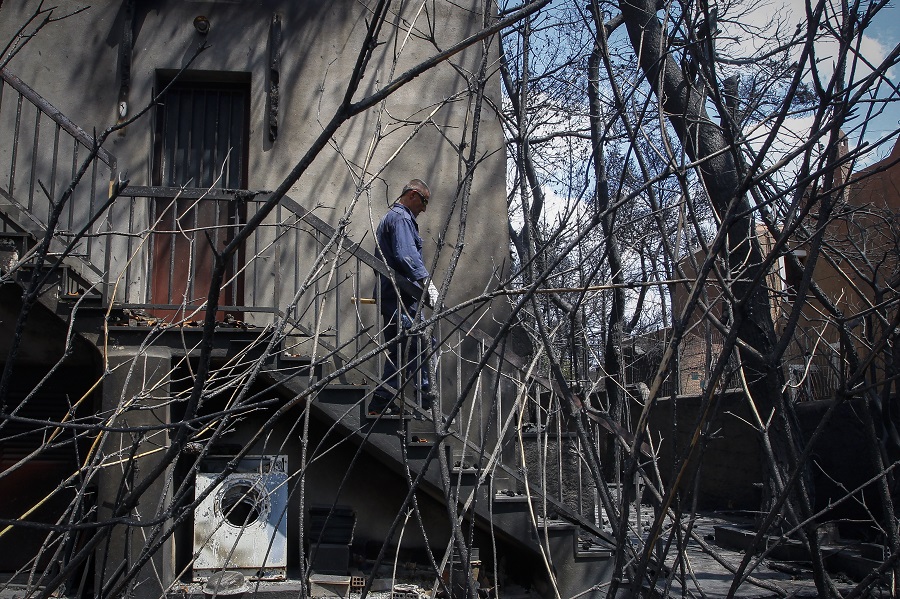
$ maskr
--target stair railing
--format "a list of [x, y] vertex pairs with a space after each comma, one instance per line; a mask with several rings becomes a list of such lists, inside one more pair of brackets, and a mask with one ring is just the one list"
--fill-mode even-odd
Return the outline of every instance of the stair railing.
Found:
[[[0, 203], [6, 216], [4, 224], [15, 232], [26, 232], [36, 239], [44, 236], [53, 204], [69, 185], [82, 162], [94, 147], [94, 138], [74, 123], [7, 69], [3, 67], [0, 71]], [[100, 147], [87, 174], [76, 187], [54, 232], [50, 253], [68, 252], [67, 266], [79, 274], [85, 285], [92, 286], [101, 282], [107, 256], [105, 252], [107, 245], [100, 240], [109, 224], [98, 213], [104, 202], [116, 170], [116, 160], [112, 154]], [[83, 238], [74, 239], [83, 230]]]
[[[477, 382], [456, 419], [460, 436], [467, 440], [466, 451], [450, 458], [462, 466], [484, 467], [496, 442], [505, 443], [500, 460], [510, 470], [506, 479], [496, 481], [500, 492], [525, 493], [521, 478], [527, 474], [530, 488], [556, 505], [540, 512], [559, 513], [562, 505], [589, 522], [599, 521], [599, 512], [580, 440], [567, 422], [560, 394], [541, 380], [548, 380], [544, 371], [525, 376], [526, 365], [515, 355], [495, 353], [486, 360], [487, 366], [476, 373], [476, 367], [485, 357], [493, 339], [476, 326], [489, 307], [484, 304], [463, 316], [447, 315], [439, 320], [435, 330], [439, 396], [445, 403], [461, 394], [464, 382], [474, 375]], [[294, 326], [285, 345], [292, 353], [307, 353], [310, 333], [315, 331], [325, 347], [338, 348], [345, 358], [360, 355], [381, 343], [380, 299], [375, 291], [376, 274], [391, 276], [388, 267], [368, 250], [345, 237], [317, 263], [314, 259], [338, 233], [332, 225], [287, 196], [249, 239], [233, 265], [223, 293], [222, 311], [249, 325], [262, 327], [272, 323], [275, 315], [285, 315]], [[173, 322], [201, 320], [205, 292], [203, 247], [223, 245], [234, 229], [253, 216], [267, 194], [235, 190], [179, 189], [131, 186], [110, 212], [113, 234], [107, 237], [112, 264], [108, 284], [122, 307], [148, 309]], [[384, 358], [379, 354], [371, 363], [346, 375], [345, 381], [377, 383]], [[141, 235], [120, 235], [130, 227]], [[413, 397], [412, 385], [407, 385], [406, 397]], [[440, 407], [446, 413], [452, 407], [446, 403]], [[510, 426], [508, 416], [517, 414]]]

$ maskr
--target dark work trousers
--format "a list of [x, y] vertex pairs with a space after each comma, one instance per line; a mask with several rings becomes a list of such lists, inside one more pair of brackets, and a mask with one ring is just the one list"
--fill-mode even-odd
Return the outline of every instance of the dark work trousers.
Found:
[[[394, 393], [389, 387], [397, 391], [401, 390], [401, 365], [405, 363], [406, 383], [412, 382], [419, 391], [419, 396], [424, 398], [421, 405], [422, 409], [431, 410], [430, 400], [432, 388], [429, 371], [429, 364], [422, 352], [428, 350], [423, 342], [422, 335], [413, 335], [404, 339], [397, 339], [400, 332], [398, 324], [407, 332], [412, 326], [412, 320], [416, 314], [409, 312], [400, 314], [399, 310], [387, 315], [381, 315], [385, 322], [384, 339], [390, 343], [387, 348], [388, 356], [385, 362], [382, 375], [381, 385], [375, 392], [369, 407], [369, 411], [380, 411], [392, 401]], [[433, 337], [431, 343], [431, 351], [435, 345]]]

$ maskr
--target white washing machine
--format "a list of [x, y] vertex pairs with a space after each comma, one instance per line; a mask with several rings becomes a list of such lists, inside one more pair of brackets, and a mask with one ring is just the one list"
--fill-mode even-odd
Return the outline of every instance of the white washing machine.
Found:
[[[225, 570], [237, 571], [248, 577], [263, 580], [282, 580], [286, 578], [287, 553], [287, 455], [247, 456], [240, 461], [236, 470], [225, 477], [199, 504], [194, 515], [194, 554], [193, 579], [202, 582], [215, 572]], [[195, 498], [212, 487], [233, 458], [226, 456], [210, 456], [203, 460], [195, 485]]]

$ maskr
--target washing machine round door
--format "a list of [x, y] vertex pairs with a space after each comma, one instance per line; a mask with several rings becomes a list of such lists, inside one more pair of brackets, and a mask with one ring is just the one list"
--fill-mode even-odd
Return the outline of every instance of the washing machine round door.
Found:
[[251, 526], [257, 526], [267, 521], [271, 508], [268, 492], [256, 481], [245, 479], [232, 479], [227, 481], [221, 486], [216, 499], [216, 511], [226, 524], [238, 528], [245, 528]]

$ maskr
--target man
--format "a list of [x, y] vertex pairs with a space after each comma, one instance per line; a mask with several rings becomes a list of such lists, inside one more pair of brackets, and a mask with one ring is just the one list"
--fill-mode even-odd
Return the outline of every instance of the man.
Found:
[[[376, 286], [381, 298], [381, 313], [384, 323], [384, 334], [387, 341], [398, 340], [388, 345], [388, 357], [384, 365], [381, 384], [376, 390], [368, 408], [369, 415], [398, 415], [402, 410], [392, 402], [395, 393], [401, 390], [401, 365], [405, 363], [407, 378], [418, 387], [422, 409], [430, 410], [435, 397], [430, 380], [428, 363], [422, 355], [421, 339], [417, 334], [405, 342], [397, 339], [401, 331], [410, 328], [419, 309], [419, 301], [429, 277], [422, 255], [422, 239], [418, 232], [417, 216], [425, 211], [430, 200], [430, 189], [421, 179], [413, 179], [404, 187], [400, 196], [379, 223], [376, 233], [376, 254], [395, 272], [395, 280], [379, 274]], [[433, 306], [437, 298], [437, 291], [432, 282], [428, 284], [428, 298]], [[418, 288], [410, 283], [418, 282]]]

